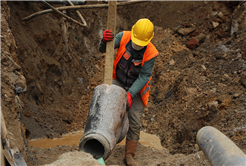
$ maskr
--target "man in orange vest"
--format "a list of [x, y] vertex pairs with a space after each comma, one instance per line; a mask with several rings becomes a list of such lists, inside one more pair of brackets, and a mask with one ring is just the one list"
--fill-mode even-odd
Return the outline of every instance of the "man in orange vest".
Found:
[[[127, 92], [127, 107], [129, 123], [129, 129], [126, 137], [125, 156], [126, 162], [128, 166], [133, 166], [137, 165], [133, 158], [135, 154], [136, 149], [139, 138], [141, 125], [141, 119], [144, 107], [147, 106], [152, 75], [152, 70], [154, 65], [155, 59], [159, 53], [158, 52], [154, 45], [150, 42], [154, 35], [154, 27], [152, 22], [148, 19], [140, 19], [133, 26], [131, 31], [125, 31], [118, 33], [115, 37], [115, 48], [119, 48], [118, 49], [115, 60], [113, 66], [113, 83], [124, 88]], [[103, 37], [99, 45], [99, 51], [103, 53], [106, 52], [106, 42], [113, 40], [114, 34], [109, 30], [104, 30]]]

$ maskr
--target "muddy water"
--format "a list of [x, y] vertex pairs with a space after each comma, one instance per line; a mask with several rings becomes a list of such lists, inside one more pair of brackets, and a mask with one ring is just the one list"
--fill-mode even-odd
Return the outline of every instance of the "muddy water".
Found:
[[[62, 136], [62, 138], [48, 139], [43, 139], [29, 140], [29, 146], [31, 146], [43, 148], [52, 148], [59, 145], [71, 145], [69, 146], [78, 145], [79, 143], [79, 141], [83, 134], [83, 131], [76, 131]], [[162, 150], [162, 146], [161, 145], [160, 140], [157, 136], [146, 133], [141, 131], [140, 134], [140, 138], [139, 142], [143, 145], [153, 147]], [[125, 139], [118, 144], [120, 145], [125, 145]]]

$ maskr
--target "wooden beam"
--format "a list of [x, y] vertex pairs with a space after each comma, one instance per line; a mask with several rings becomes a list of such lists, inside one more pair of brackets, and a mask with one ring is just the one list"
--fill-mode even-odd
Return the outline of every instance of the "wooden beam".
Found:
[[[112, 76], [113, 70], [114, 52], [114, 39], [111, 41], [107, 42], [106, 47], [106, 51], [105, 66], [104, 83], [109, 85], [112, 84]], [[116, 27], [116, 23], [117, 1], [108, 1], [109, 4], [108, 13], [107, 29], [111, 30], [115, 35]]]

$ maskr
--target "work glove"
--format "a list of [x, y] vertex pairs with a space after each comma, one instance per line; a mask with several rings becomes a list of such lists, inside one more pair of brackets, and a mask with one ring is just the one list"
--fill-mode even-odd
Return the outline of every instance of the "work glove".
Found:
[[126, 109], [128, 112], [131, 108], [132, 104], [132, 97], [130, 93], [131, 92], [127, 92], [127, 102]]
[[106, 29], [103, 33], [103, 42], [105, 43], [109, 41], [113, 40], [114, 36], [115, 35], [111, 32], [113, 31], [107, 30]]

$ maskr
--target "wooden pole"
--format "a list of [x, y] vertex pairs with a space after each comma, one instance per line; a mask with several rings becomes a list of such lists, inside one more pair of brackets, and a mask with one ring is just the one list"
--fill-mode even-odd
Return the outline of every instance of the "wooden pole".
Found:
[[[112, 84], [112, 76], [113, 70], [114, 52], [114, 39], [111, 41], [107, 42], [106, 47], [106, 51], [105, 66], [104, 83], [109, 85]], [[108, 12], [108, 16], [107, 29], [111, 30], [115, 35], [116, 27], [116, 17], [117, 1], [108, 1], [109, 5]]]

